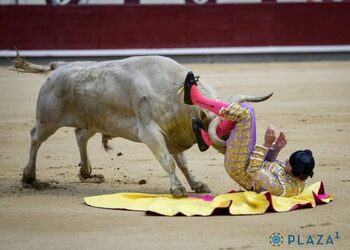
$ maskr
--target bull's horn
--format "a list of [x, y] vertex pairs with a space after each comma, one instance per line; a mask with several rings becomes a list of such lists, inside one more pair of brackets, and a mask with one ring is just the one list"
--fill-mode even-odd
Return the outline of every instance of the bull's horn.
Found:
[[266, 100], [270, 98], [273, 94], [273, 92], [268, 95], [264, 96], [254, 96], [242, 95], [234, 96], [232, 97], [232, 101], [236, 103], [247, 102], [261, 102]]
[[215, 117], [210, 123], [209, 125], [208, 132], [211, 139], [214, 144], [220, 147], [224, 147], [226, 146], [226, 142], [218, 137], [216, 133], [218, 125], [222, 122], [220, 121], [222, 121], [220, 117]]

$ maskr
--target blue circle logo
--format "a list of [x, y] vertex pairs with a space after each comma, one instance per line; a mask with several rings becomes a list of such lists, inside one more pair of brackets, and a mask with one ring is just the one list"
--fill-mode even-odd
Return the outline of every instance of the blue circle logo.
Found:
[[270, 244], [274, 247], [278, 247], [282, 246], [283, 242], [283, 235], [281, 233], [275, 232], [270, 235], [269, 240]]

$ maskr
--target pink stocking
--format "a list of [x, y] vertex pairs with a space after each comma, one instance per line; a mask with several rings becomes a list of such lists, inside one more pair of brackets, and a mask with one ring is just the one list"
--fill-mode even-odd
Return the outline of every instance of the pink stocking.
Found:
[[219, 116], [221, 116], [219, 113], [220, 109], [223, 107], [227, 107], [230, 105], [229, 104], [222, 102], [215, 101], [202, 96], [198, 89], [199, 88], [195, 85], [194, 84], [191, 88], [191, 99], [192, 103], [202, 107], [214, 113]]
[[[225, 121], [221, 122], [217, 128], [217, 130], [216, 132], [219, 138], [220, 138], [225, 135], [231, 132], [234, 127], [235, 127], [235, 123], [231, 121], [227, 120], [223, 120]], [[212, 141], [209, 136], [208, 132], [202, 129], [201, 130], [201, 134], [204, 141], [208, 146], [212, 145]]]
[[209, 136], [208, 132], [204, 131], [206, 130], [201, 129], [200, 132], [201, 130], [201, 134], [204, 141], [208, 146], [212, 145], [212, 142]]
[[229, 120], [223, 120], [219, 125], [216, 132], [219, 138], [221, 138], [225, 135], [231, 132], [235, 126], [235, 123], [233, 121]]
[[[221, 117], [222, 117], [219, 113], [220, 109], [223, 107], [227, 107], [230, 105], [229, 104], [222, 102], [215, 101], [202, 96], [198, 89], [199, 88], [195, 85], [194, 84], [191, 88], [191, 97], [192, 103], [202, 107], [212, 112]], [[235, 124], [235, 123], [229, 120], [224, 120], [224, 121], [220, 123], [217, 129], [217, 134], [219, 138], [220, 138], [228, 133], [234, 128]], [[204, 140], [209, 142], [210, 140], [210, 144], [206, 144], [211, 146], [211, 140], [206, 132], [205, 131], [206, 135], [205, 136], [202, 130], [202, 135]]]

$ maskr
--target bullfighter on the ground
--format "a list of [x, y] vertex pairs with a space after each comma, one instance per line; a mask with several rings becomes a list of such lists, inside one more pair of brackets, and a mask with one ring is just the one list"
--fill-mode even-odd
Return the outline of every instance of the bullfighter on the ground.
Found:
[[[289, 197], [297, 195], [304, 189], [306, 179], [313, 176], [313, 171], [315, 163], [311, 150], [300, 150], [293, 153], [285, 162], [277, 161], [276, 158], [280, 150], [286, 146], [287, 141], [284, 133], [282, 131], [276, 141], [275, 130], [270, 126], [266, 129], [264, 141], [264, 145], [256, 145], [256, 130], [255, 115], [253, 107], [247, 103], [238, 104], [234, 103], [230, 104], [211, 100], [201, 95], [197, 87], [196, 80], [192, 72], [189, 72], [186, 77], [184, 89], [184, 99], [185, 103], [190, 105], [195, 104], [204, 108], [226, 119], [218, 127], [218, 132], [221, 136], [226, 134], [231, 131], [230, 135], [226, 143], [225, 162], [225, 167], [230, 177], [247, 190], [256, 192], [269, 191], [273, 195]], [[211, 143], [210, 137], [202, 127], [199, 120], [193, 119], [193, 129], [196, 135], [198, 145], [201, 151], [206, 150]]]

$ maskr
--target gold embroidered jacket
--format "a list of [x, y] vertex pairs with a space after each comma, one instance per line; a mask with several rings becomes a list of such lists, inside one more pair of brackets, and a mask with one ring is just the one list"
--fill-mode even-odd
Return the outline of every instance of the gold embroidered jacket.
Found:
[[274, 195], [289, 197], [297, 195], [304, 189], [305, 182], [299, 179], [295, 178], [288, 174], [285, 170], [285, 163], [278, 161], [271, 162], [264, 160], [268, 148], [262, 146], [256, 145], [254, 149], [253, 153], [250, 158], [250, 161], [247, 167], [247, 173], [253, 180], [253, 187], [256, 192], [269, 191]]

